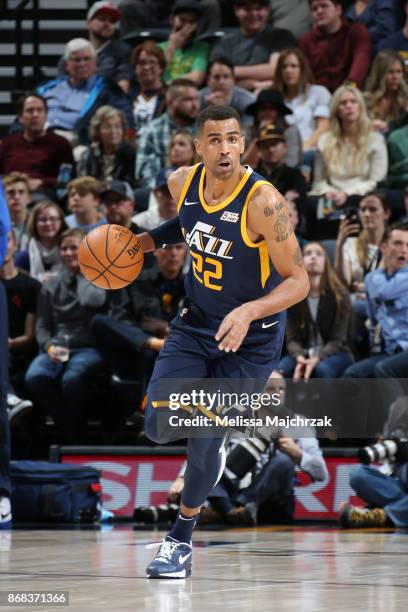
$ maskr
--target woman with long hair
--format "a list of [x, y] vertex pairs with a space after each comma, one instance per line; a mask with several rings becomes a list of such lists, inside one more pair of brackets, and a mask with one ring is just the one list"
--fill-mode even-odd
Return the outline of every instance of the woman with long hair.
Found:
[[320, 137], [318, 142], [314, 170], [314, 179], [311, 195], [322, 196], [335, 209], [342, 208], [345, 204], [355, 205], [361, 197], [374, 190], [379, 182], [385, 178], [387, 173], [387, 151], [385, 142], [382, 135], [372, 130], [362, 93], [354, 85], [344, 84], [334, 92], [331, 103], [329, 126], [329, 130]]
[[358, 212], [352, 217], [345, 217], [340, 224], [336, 245], [335, 269], [339, 277], [349, 290], [353, 299], [365, 299], [364, 276], [378, 267], [381, 259], [381, 252], [379, 248], [386, 226], [391, 214], [391, 206], [384, 192], [373, 192], [364, 197], [360, 202]]
[[67, 228], [64, 215], [62, 209], [55, 203], [51, 201], [44, 201], [36, 204], [33, 209], [28, 222], [28, 233], [30, 237], [27, 250], [19, 253], [16, 259], [16, 265], [28, 271], [31, 276], [42, 282], [46, 280], [57, 273], [61, 266], [62, 261], [58, 245], [59, 237]]
[[408, 109], [408, 85], [406, 81], [406, 70], [404, 62], [402, 58], [397, 52], [390, 50], [383, 50], [378, 53], [375, 58], [367, 82], [365, 96], [368, 112], [373, 121], [373, 127], [379, 131], [386, 133], [397, 127], [399, 123], [405, 115]]
[[292, 110], [292, 114], [286, 116], [286, 120], [289, 125], [297, 125], [302, 138], [304, 152], [314, 149], [321, 134], [328, 130], [329, 122], [331, 93], [323, 86], [313, 84], [313, 75], [308, 60], [302, 51], [296, 47], [291, 47], [284, 50], [280, 53], [274, 79], [274, 87], [282, 92], [285, 104]]
[[336, 243], [335, 269], [340, 279], [349, 290], [352, 303], [352, 345], [354, 354], [364, 357], [367, 353], [369, 341], [367, 328], [365, 324], [367, 317], [367, 302], [364, 281], [365, 275], [379, 267], [381, 260], [380, 244], [388, 221], [391, 215], [391, 205], [385, 193], [379, 192], [374, 192], [364, 197], [360, 202], [358, 210], [353, 217], [345, 217], [340, 223], [339, 231]]
[[135, 162], [135, 147], [126, 141], [127, 123], [123, 112], [109, 105], [104, 105], [97, 110], [90, 123], [90, 134], [91, 144], [82, 151], [77, 162], [77, 176], [91, 176], [103, 182], [114, 180], [127, 181], [132, 187], [135, 182], [134, 174]]
[[181, 129], [174, 132], [171, 137], [168, 153], [168, 167], [177, 168], [183, 166], [189, 166], [195, 164], [198, 160], [195, 149], [193, 136], [189, 131]]
[[324, 378], [339, 378], [345, 369], [353, 362], [348, 344], [348, 336], [351, 312], [350, 295], [333, 270], [324, 247], [319, 242], [310, 242], [303, 249], [303, 261], [310, 280], [310, 291], [308, 297], [288, 310], [286, 333], [286, 341], [287, 355], [281, 361], [278, 369], [284, 376], [307, 380], [311, 377]]

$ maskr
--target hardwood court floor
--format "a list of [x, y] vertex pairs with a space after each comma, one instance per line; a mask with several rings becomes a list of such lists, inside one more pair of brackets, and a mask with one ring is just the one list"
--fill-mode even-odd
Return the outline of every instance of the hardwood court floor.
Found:
[[131, 526], [118, 526], [95, 529], [14, 530], [10, 532], [0, 532], [0, 591], [70, 591], [70, 608], [51, 607], [33, 608], [24, 607], [0, 608], [5, 610], [82, 611], [96, 610], [143, 612], [237, 611], [260, 612], [272, 610], [302, 612], [333, 611], [406, 611], [408, 603], [408, 531], [377, 530], [341, 531], [333, 527], [277, 527], [220, 531], [196, 531], [194, 553], [193, 576], [185, 580], [145, 580], [144, 568], [155, 553], [145, 549], [145, 544], [160, 540], [164, 533], [149, 531], [133, 531]]

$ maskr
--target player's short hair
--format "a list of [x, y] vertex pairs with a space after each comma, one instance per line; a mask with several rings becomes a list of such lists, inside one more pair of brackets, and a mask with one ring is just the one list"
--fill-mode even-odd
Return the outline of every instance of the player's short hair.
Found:
[[41, 95], [34, 91], [30, 91], [21, 96], [17, 101], [16, 106], [17, 117], [21, 117], [24, 111], [24, 107], [27, 99], [32, 97], [37, 99], [41, 101], [44, 107], [45, 112], [47, 112], [48, 108], [46, 99]]
[[388, 242], [388, 241], [391, 236], [392, 232], [396, 230], [408, 232], [408, 222], [397, 222], [388, 226], [385, 230], [382, 239], [382, 243], [384, 243]]
[[215, 106], [209, 106], [202, 110], [199, 114], [197, 120], [197, 134], [199, 134], [207, 121], [222, 121], [230, 119], [236, 119], [239, 124], [240, 118], [239, 114], [233, 107], [226, 105], [217, 105]]
[[78, 228], [69, 228], [64, 231], [59, 235], [58, 240], [58, 247], [60, 247], [62, 242], [65, 238], [74, 237], [78, 237], [81, 241], [85, 237], [85, 233], [82, 229]]
[[99, 199], [101, 194], [104, 189], [104, 185], [98, 180], [91, 176], [81, 176], [70, 181], [67, 186], [68, 196], [71, 196], [72, 191], [76, 191], [78, 193], [82, 196], [86, 195], [90, 193], [97, 199]]

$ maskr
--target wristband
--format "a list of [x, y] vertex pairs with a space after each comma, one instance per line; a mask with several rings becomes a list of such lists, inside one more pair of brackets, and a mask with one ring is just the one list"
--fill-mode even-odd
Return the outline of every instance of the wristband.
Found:
[[180, 223], [178, 217], [164, 223], [158, 227], [148, 232], [152, 238], [155, 244], [155, 248], [162, 248], [166, 245], [177, 244], [185, 241], [181, 229]]

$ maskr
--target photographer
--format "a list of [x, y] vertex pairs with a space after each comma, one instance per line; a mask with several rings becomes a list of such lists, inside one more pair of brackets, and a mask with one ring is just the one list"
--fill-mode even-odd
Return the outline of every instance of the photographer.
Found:
[[[202, 507], [199, 524], [224, 523], [245, 526], [253, 526], [260, 522], [270, 522], [274, 520], [292, 520], [294, 511], [294, 481], [296, 465], [314, 480], [321, 481], [327, 479], [327, 469], [317, 440], [311, 428], [302, 428], [302, 437], [295, 437], [299, 432], [287, 430], [276, 439], [271, 439], [275, 432], [272, 427], [269, 434], [264, 426], [255, 438], [235, 438], [231, 440], [227, 449], [226, 465], [220, 482], [213, 488], [208, 498], [209, 505]], [[183, 469], [170, 487], [168, 500], [170, 506], [163, 507], [139, 509], [136, 517], [147, 522], [153, 522], [153, 516], [158, 520], [171, 520], [173, 504], [178, 503], [183, 487]], [[284, 405], [285, 399], [285, 381], [278, 372], [273, 372], [266, 389], [269, 394], [279, 393], [280, 398], [279, 416], [291, 414]]]
[[408, 396], [401, 396], [391, 405], [389, 417], [384, 429], [386, 439], [380, 437], [376, 444], [359, 450], [359, 459], [365, 464], [380, 460], [382, 464], [380, 468], [369, 465], [360, 465], [353, 470], [350, 475], [350, 485], [359, 497], [367, 503], [368, 508], [357, 507], [346, 503], [342, 503], [339, 510], [338, 519], [341, 526], [347, 528], [376, 527], [392, 526], [401, 527], [408, 527], [408, 443], [405, 439], [408, 431]]

